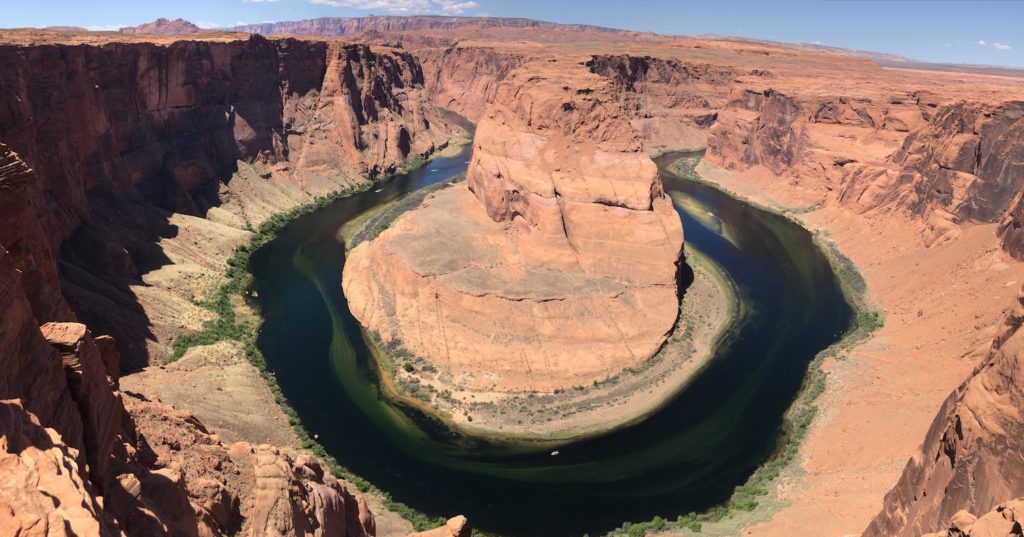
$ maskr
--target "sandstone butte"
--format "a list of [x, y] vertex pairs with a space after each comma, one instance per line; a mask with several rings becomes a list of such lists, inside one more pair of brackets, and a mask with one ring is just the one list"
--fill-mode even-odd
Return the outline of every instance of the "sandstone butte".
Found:
[[683, 240], [681, 223], [661, 185], [656, 166], [644, 151], [610, 82], [571, 60], [525, 63], [499, 85], [494, 102], [479, 122], [465, 183], [442, 191], [399, 219], [376, 240], [358, 245], [349, 255], [344, 272], [344, 287], [353, 315], [385, 342], [397, 341], [467, 385], [497, 391], [549, 390], [593, 383], [639, 365], [656, 353], [678, 318], [677, 275]]
[[[28, 30], [0, 32], [0, 143], [0, 303], [8, 305], [0, 319], [0, 463], [5, 475], [0, 524], [35, 534], [70, 526], [88, 535], [103, 524], [131, 535], [152, 535], [174, 526], [188, 534], [217, 535], [222, 527], [296, 536], [315, 521], [344, 519], [347, 534], [371, 531], [360, 506], [301, 454], [244, 441], [237, 447], [197, 425], [205, 419], [157, 402], [158, 390], [138, 396], [120, 392], [138, 374], [116, 375], [116, 349], [123, 374], [163, 359], [176, 333], [198, 330], [209, 313], [192, 305], [214, 289], [231, 250], [268, 216], [436, 150], [453, 134], [437, 107], [449, 108], [481, 124], [519, 67], [545, 59], [578, 63], [608, 80], [646, 151], [706, 147], [704, 179], [757, 202], [783, 209], [836, 244], [863, 272], [872, 301], [886, 314], [885, 326], [869, 341], [823, 365], [829, 375], [819, 411], [795, 462], [770, 488], [786, 505], [742, 532], [748, 535], [1019, 535], [1023, 491], [1018, 291], [1024, 278], [1022, 98], [1020, 73], [888, 68], [836, 52], [757, 42], [498, 24], [466, 18], [466, 25], [418, 18], [367, 22], [367, 31], [339, 42], [212, 33], [189, 37]], [[405, 534], [412, 528], [390, 525], [387, 511], [366, 494], [379, 535]], [[268, 390], [234, 402], [285, 420]], [[460, 188], [469, 214], [491, 227], [485, 204]], [[338, 24], [300, 23], [282, 31], [345, 34]], [[458, 519], [434, 534], [465, 531]]]

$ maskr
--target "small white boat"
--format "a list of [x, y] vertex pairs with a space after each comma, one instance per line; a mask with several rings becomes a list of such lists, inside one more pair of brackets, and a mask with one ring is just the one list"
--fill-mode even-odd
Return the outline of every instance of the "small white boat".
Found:
[[557, 450], [551, 452], [551, 456], [557, 456], [561, 453]]
[[373, 192], [378, 193], [380, 192], [384, 189], [380, 188], [382, 189], [377, 189]]

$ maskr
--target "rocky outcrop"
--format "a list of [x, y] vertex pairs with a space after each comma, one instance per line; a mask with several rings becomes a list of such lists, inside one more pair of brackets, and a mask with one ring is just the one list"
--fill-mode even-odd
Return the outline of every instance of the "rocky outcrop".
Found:
[[101, 493], [107, 488], [111, 471], [112, 459], [116, 459], [115, 452], [125, 416], [122, 402], [114, 379], [107, 375], [107, 371], [118, 367], [119, 358], [115, 352], [102, 353], [84, 325], [76, 323], [47, 323], [41, 327], [42, 336], [59, 352], [67, 382], [66, 389], [75, 405], [81, 420], [82, 434], [81, 452], [85, 455], [88, 464], [90, 481], [96, 485]]
[[[129, 286], [168, 260], [153, 244], [177, 233], [164, 211], [203, 216], [213, 211], [233, 226], [255, 225], [271, 213], [374, 175], [390, 173], [409, 159], [425, 155], [445, 144], [455, 129], [425, 100], [421, 68], [409, 54], [364, 46], [290, 40], [272, 41], [257, 37], [242, 42], [181, 41], [168, 46], [141, 43], [94, 46], [0, 46], [0, 102], [0, 139], [3, 143], [0, 172], [3, 188], [0, 236], [23, 270], [38, 320], [73, 321], [72, 308], [85, 323], [116, 338], [130, 370], [149, 361], [152, 325]], [[64, 260], [63, 285], [57, 280], [56, 253]], [[250, 180], [237, 179], [240, 171], [256, 168]]]
[[1007, 314], [1002, 329], [993, 342], [989, 356], [962, 385], [947, 398], [931, 427], [919, 452], [908, 463], [898, 483], [885, 497], [883, 509], [864, 533], [865, 537], [884, 536], [914, 536], [938, 530], [961, 510], [977, 513], [990, 512], [1006, 499], [1024, 496], [1024, 462], [1019, 455], [1024, 449], [1024, 377], [1024, 333], [1020, 329], [1024, 321], [1024, 292], [1015, 307]]
[[179, 19], [169, 20], [165, 18], [159, 18], [149, 23], [146, 23], [131, 27], [123, 27], [118, 30], [120, 33], [129, 34], [164, 35], [195, 35], [206, 31], [198, 26], [186, 20], [178, 18]]
[[[997, 106], [986, 106], [961, 102], [936, 109], [927, 125], [911, 132], [891, 160], [895, 170], [885, 182], [865, 180], [863, 175], [854, 177], [844, 188], [844, 196], [862, 198], [867, 189], [884, 187], [884, 195], [873, 196], [865, 206], [872, 208], [884, 205], [905, 207], [915, 214], [922, 215], [930, 211], [943, 211], [955, 224], [969, 221], [998, 222], [1017, 203], [1024, 184], [1024, 114], [1024, 103], [1008, 103]], [[1001, 230], [1009, 252], [1015, 253], [1014, 245], [1018, 240], [1011, 216]]]
[[997, 507], [979, 518], [966, 511], [960, 511], [951, 518], [947, 530], [927, 534], [922, 537], [1019, 537], [1024, 534], [1022, 527], [1024, 520], [1024, 499], [1018, 498]]
[[0, 531], [8, 535], [102, 535], [106, 529], [101, 522], [101, 508], [83, 477], [84, 469], [79, 466], [77, 453], [63, 443], [61, 436], [55, 430], [42, 427], [36, 417], [25, 410], [19, 400], [0, 401], [0, 470], [4, 477], [0, 482]]
[[465, 516], [460, 515], [449, 519], [445, 525], [430, 530], [410, 534], [409, 537], [470, 537], [472, 531]]
[[[375, 523], [363, 499], [350, 493], [344, 485], [329, 474], [315, 458], [295, 454], [267, 445], [253, 445], [243, 442], [225, 446], [190, 414], [134, 395], [126, 398], [126, 406], [151, 452], [153, 463], [163, 480], [152, 483], [153, 496], [160, 504], [176, 506], [177, 511], [194, 520], [200, 534], [236, 534], [248, 536], [333, 536], [362, 537], [375, 535]], [[147, 481], [122, 477], [130, 489], [147, 493]]]
[[353, 314], [385, 342], [398, 343], [448, 372], [461, 385], [502, 391], [546, 390], [591, 383], [642, 363], [655, 353], [672, 329], [678, 316], [677, 276], [683, 237], [680, 221], [662, 187], [657, 171], [624, 113], [619, 95], [607, 80], [571, 61], [527, 63], [499, 85], [496, 100], [478, 125], [466, 183], [436, 193], [371, 242], [358, 245], [350, 254], [344, 272], [344, 288]]
[[[242, 442], [226, 447], [189, 414], [133, 394], [124, 400], [107, 370], [116, 370], [117, 353], [113, 346], [93, 339], [84, 326], [76, 323], [49, 323], [40, 330], [53, 348], [40, 350], [34, 359], [62, 364], [61, 370], [34, 371], [36, 383], [47, 383], [47, 392], [23, 391], [20, 398], [0, 401], [0, 468], [4, 473], [0, 506], [0, 532], [47, 535], [66, 529], [80, 535], [165, 535], [338, 536], [363, 537], [375, 534], [373, 518], [363, 499], [353, 495], [313, 458], [264, 445], [255, 446]], [[60, 401], [62, 409], [44, 422], [27, 408], [47, 409], [46, 400]], [[17, 364], [8, 363], [14, 353], [3, 355], [6, 370]], [[24, 379], [26, 373], [16, 370], [9, 379]], [[7, 386], [4, 397], [15, 393]]]

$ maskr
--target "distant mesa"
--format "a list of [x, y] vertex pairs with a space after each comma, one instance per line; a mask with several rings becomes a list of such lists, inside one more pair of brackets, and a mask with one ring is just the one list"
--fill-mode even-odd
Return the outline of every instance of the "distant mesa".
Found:
[[203, 29], [191, 22], [180, 18], [172, 20], [164, 18], [159, 18], [152, 22], [130, 27], [122, 27], [117, 31], [124, 34], [170, 35], [194, 35], [203, 33], [209, 31]]
[[338, 37], [354, 35], [369, 32], [401, 32], [435, 30], [478, 29], [546, 29], [579, 32], [600, 33], [606, 35], [624, 34], [637, 35], [637, 32], [580, 24], [564, 24], [524, 18], [424, 16], [372, 16], [347, 18], [335, 17], [326, 17], [295, 21], [288, 21], [236, 26], [229, 30], [259, 34], [264, 36], [285, 35], [328, 36]]

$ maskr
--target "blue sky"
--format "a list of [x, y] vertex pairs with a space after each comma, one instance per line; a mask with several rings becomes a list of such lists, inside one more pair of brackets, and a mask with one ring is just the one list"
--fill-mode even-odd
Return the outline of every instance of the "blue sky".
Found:
[[1024, 0], [969, 1], [941, 0], [728, 1], [612, 0], [569, 1], [543, 0], [186, 0], [164, 1], [0, 0], [0, 27], [63, 25], [85, 26], [94, 29], [107, 29], [149, 21], [158, 17], [185, 18], [206, 27], [327, 16], [360, 16], [370, 14], [413, 14], [422, 13], [526, 17], [561, 22], [583, 23], [671, 34], [715, 34], [794, 42], [805, 42], [893, 53], [928, 61], [988, 64], [1024, 67]]

